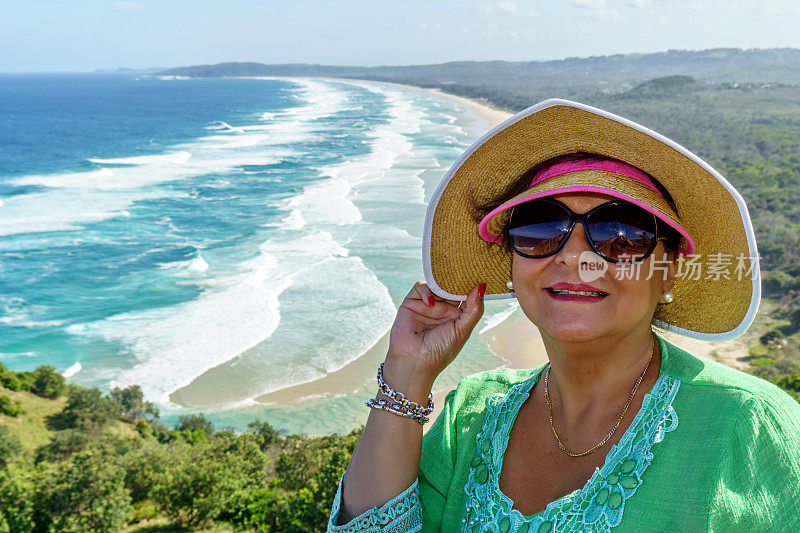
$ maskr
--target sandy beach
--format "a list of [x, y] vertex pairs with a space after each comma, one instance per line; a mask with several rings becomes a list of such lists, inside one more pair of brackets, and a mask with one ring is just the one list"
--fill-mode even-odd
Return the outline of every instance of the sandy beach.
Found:
[[494, 127], [513, 115], [511, 111], [498, 108], [486, 103], [464, 97], [451, 94], [435, 88], [424, 88], [391, 82], [369, 80], [330, 78], [336, 81], [362, 81], [374, 84], [378, 84], [401, 87], [405, 90], [414, 90], [427, 92], [456, 101], [470, 109], [473, 113], [486, 120], [489, 124], [490, 129]]
[[423, 89], [428, 92], [454, 100], [466, 106], [477, 115], [487, 120], [492, 128], [514, 115], [510, 111], [504, 110], [467, 98], [447, 93], [437, 89]]

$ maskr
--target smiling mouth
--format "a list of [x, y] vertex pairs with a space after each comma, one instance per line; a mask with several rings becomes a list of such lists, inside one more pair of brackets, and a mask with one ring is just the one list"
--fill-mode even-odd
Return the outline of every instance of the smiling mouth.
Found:
[[608, 295], [608, 293], [602, 292], [582, 291], [560, 290], [548, 288], [547, 287], [547, 291], [554, 295], [567, 295], [582, 296], [599, 297], [603, 297]]

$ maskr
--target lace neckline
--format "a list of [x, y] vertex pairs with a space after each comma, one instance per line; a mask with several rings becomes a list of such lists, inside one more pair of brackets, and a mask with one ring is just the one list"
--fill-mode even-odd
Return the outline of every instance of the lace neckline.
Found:
[[512, 513], [516, 514], [523, 520], [529, 520], [542, 515], [552, 507], [560, 506], [567, 502], [571, 502], [582, 493], [586, 492], [595, 482], [600, 473], [608, 469], [609, 460], [615, 453], [615, 449], [624, 447], [625, 443], [632, 439], [643, 416], [654, 391], [661, 388], [660, 384], [664, 381], [666, 375], [661, 371], [656, 381], [643, 398], [642, 405], [631, 423], [624, 433], [619, 442], [611, 447], [601, 467], [596, 467], [591, 476], [582, 487], [550, 502], [543, 510], [531, 515], [524, 515], [513, 506], [515, 502], [499, 489], [499, 480], [510, 435], [510, 430], [516, 420], [522, 405], [529, 397], [531, 389], [539, 381], [546, 365], [524, 382], [517, 384], [514, 388], [520, 387], [512, 401], [513, 405], [513, 415], [507, 428], [502, 434], [502, 443], [499, 451], [498, 467], [496, 475], [492, 476], [492, 487], [507, 503]]
[[467, 498], [462, 531], [471, 531], [481, 523], [500, 533], [537, 531], [594, 532], [606, 531], [619, 524], [627, 501], [644, 481], [642, 475], [653, 459], [652, 447], [678, 426], [678, 417], [672, 405], [681, 383], [668, 373], [667, 348], [662, 338], [658, 338], [662, 352], [661, 368], [658, 379], [644, 396], [641, 407], [618, 443], [612, 446], [601, 466], [597, 467], [584, 486], [551, 502], [541, 511], [532, 515], [522, 515], [520, 511], [513, 508], [514, 502], [499, 489], [499, 478], [511, 428], [524, 401], [529, 397], [530, 391], [540, 378], [545, 367], [534, 370], [529, 378], [513, 386], [504, 393], [495, 393], [485, 397], [486, 415], [481, 429], [476, 435], [475, 455], [469, 465], [468, 477], [464, 488]]

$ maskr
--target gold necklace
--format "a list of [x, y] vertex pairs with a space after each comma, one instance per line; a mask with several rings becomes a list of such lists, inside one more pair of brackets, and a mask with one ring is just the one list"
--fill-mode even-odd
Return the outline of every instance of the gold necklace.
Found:
[[544, 393], [548, 408], [548, 412], [551, 428], [559, 447], [568, 455], [573, 457], [577, 457], [589, 454], [603, 446], [613, 434], [619, 425], [625, 414], [647, 370], [652, 359], [654, 348], [654, 341], [651, 339], [650, 357], [646, 366], [634, 385], [627, 402], [615, 425], [611, 430], [600, 442], [590, 449], [581, 453], [573, 453], [567, 450], [560, 440], [553, 423], [552, 413], [552, 409], [549, 397], [548, 388], [548, 378], [550, 371], [550, 365], [548, 365], [545, 375], [544, 384]]

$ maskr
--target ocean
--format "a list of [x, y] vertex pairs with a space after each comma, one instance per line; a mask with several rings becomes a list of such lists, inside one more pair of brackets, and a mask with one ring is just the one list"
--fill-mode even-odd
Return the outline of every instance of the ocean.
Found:
[[[244, 429], [251, 420], [265, 420], [282, 432], [315, 435], [348, 431], [365, 422], [369, 409], [362, 404], [375, 392], [375, 367], [350, 377], [346, 390], [309, 394], [289, 402], [260, 402], [258, 396], [319, 379], [358, 359], [389, 332], [398, 305], [422, 274], [421, 235], [427, 202], [447, 169], [470, 144], [490, 128], [487, 122], [457, 101], [417, 89], [363, 81], [314, 78], [189, 79], [107, 74], [4, 74], [0, 76], [0, 363], [15, 371], [32, 370], [43, 364], [55, 366], [70, 382], [103, 390], [138, 384], [169, 425], [185, 414], [203, 413], [219, 427]], [[513, 313], [516, 301], [487, 302], [485, 316], [455, 362], [437, 380], [437, 388], [452, 386], [463, 376], [501, 364], [479, 333]]]

